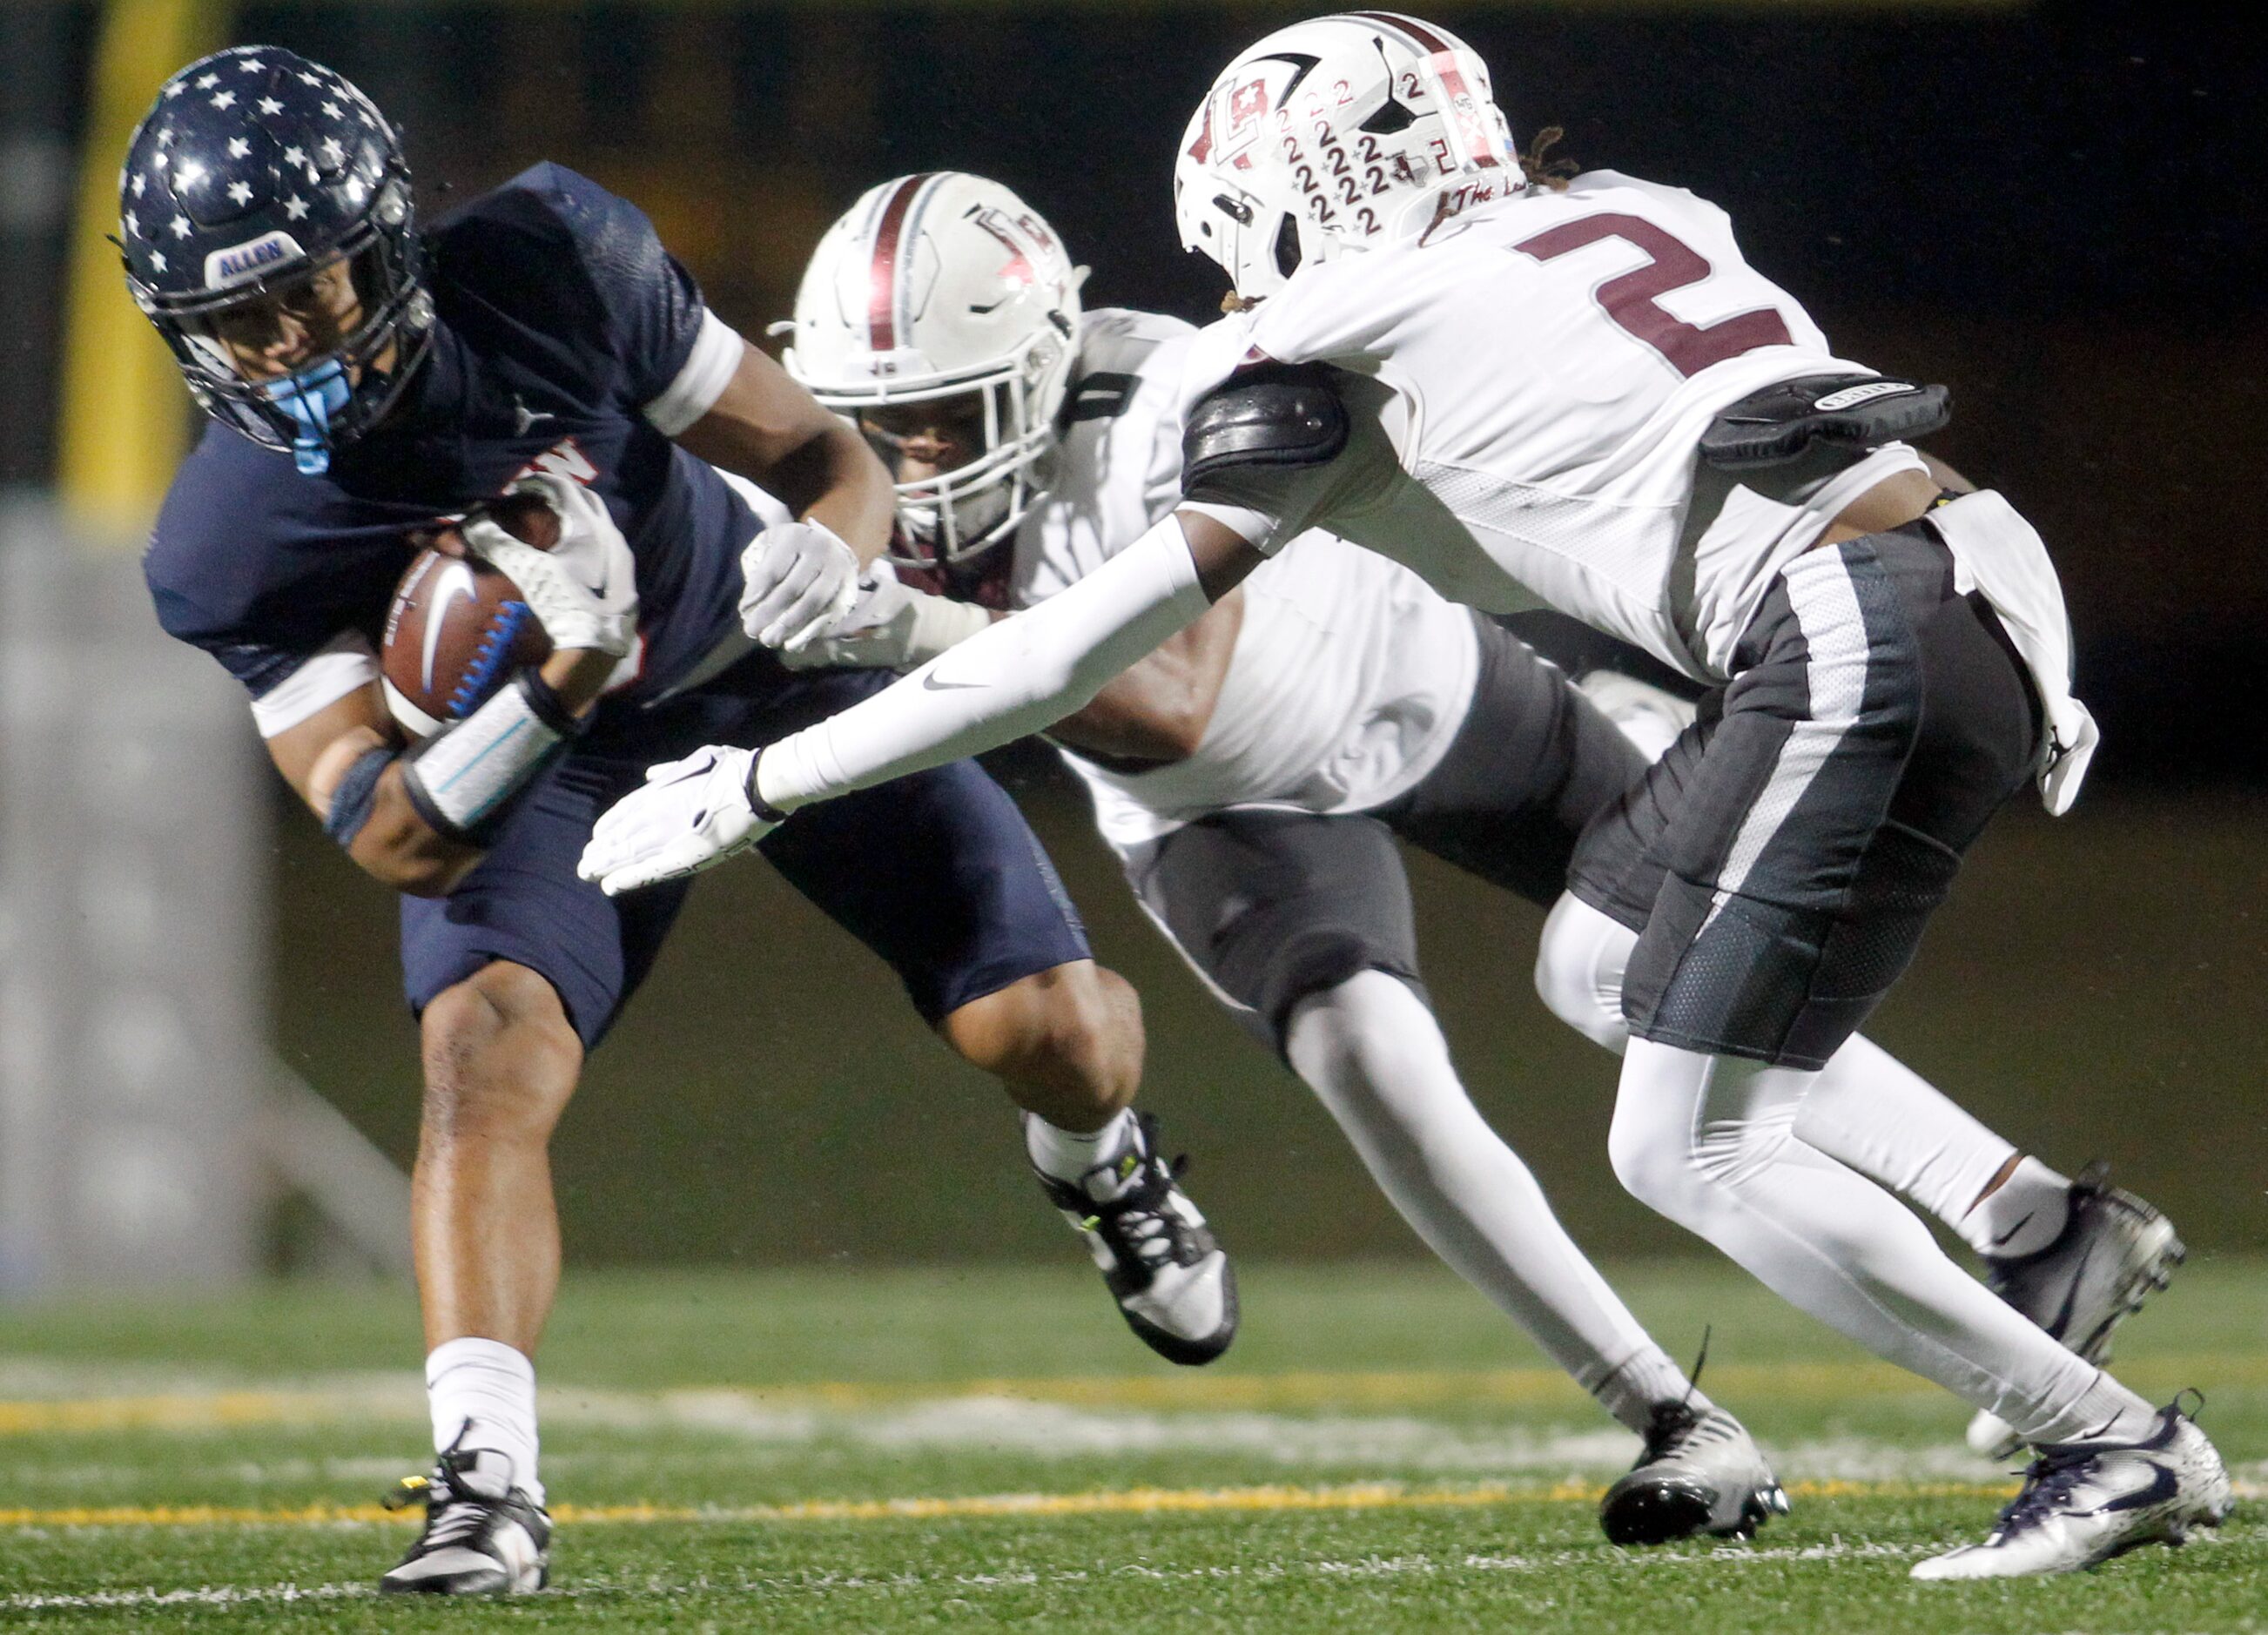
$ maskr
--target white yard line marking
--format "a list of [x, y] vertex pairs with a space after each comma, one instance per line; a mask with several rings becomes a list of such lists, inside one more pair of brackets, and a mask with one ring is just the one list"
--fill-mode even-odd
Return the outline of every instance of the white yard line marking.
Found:
[[[1296, 1372], [1274, 1374], [1088, 1376], [929, 1381], [841, 1381], [638, 1392], [547, 1387], [547, 1406], [583, 1404], [598, 1415], [659, 1403], [718, 1405], [750, 1416], [858, 1411], [970, 1398], [1108, 1410], [1292, 1411], [1580, 1404], [1583, 1396], [1564, 1374], [1544, 1367], [1464, 1371]], [[161, 1388], [93, 1396], [70, 1395], [68, 1370], [42, 1359], [11, 1359], [0, 1365], [0, 1435], [159, 1426], [200, 1427], [314, 1421], [377, 1415], [421, 1420], [425, 1411], [417, 1380], [407, 1374], [318, 1376], [303, 1381], [250, 1384], [240, 1378], [205, 1381], [167, 1375]], [[1937, 1388], [1887, 1363], [1845, 1362], [1722, 1366], [1711, 1369], [1711, 1390], [1727, 1399], [1838, 1403], [1857, 1396], [1929, 1394]], [[2191, 1381], [2231, 1388], [2268, 1386], [2268, 1354], [2200, 1353], [2136, 1359], [2121, 1371], [2139, 1387], [2174, 1388]]]
[[[1337, 1580], [1497, 1573], [1528, 1574], [1584, 1568], [1617, 1572], [1656, 1572], [1789, 1563], [1907, 1561], [1945, 1547], [1945, 1543], [1891, 1543], [1838, 1537], [1802, 1546], [1697, 1545], [1633, 1551], [1601, 1546], [1533, 1554], [1406, 1555], [1170, 1568], [1131, 1562], [1097, 1572], [1071, 1570], [975, 1573], [904, 1572], [875, 1575], [823, 1572], [709, 1576], [693, 1584], [661, 1584], [646, 1578], [617, 1586], [598, 1577], [541, 1592], [538, 1599], [635, 1602], [745, 1594], [827, 1594], [878, 1590], [896, 1594], [931, 1587], [960, 1594], [1130, 1578], [1148, 1582], [1272, 1582], [1307, 1578]], [[276, 1603], [359, 1600], [376, 1596], [372, 1585], [358, 1582], [124, 1589], [81, 1593], [27, 1593], [0, 1596], [0, 1612]], [[2246, 1527], [2219, 1543], [2257, 1544], [2268, 1530]]]

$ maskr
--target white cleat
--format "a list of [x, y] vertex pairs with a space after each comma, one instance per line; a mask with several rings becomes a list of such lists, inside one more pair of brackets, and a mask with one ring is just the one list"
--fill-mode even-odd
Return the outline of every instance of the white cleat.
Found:
[[548, 1513], [524, 1490], [512, 1484], [511, 1462], [498, 1452], [453, 1448], [442, 1454], [431, 1476], [407, 1478], [386, 1497], [389, 1510], [422, 1503], [426, 1511], [426, 1526], [402, 1561], [380, 1578], [381, 1593], [463, 1595], [511, 1594], [541, 1590], [547, 1581], [551, 1526]]
[[[2018, 1258], [1985, 1257], [1986, 1282], [1995, 1293], [2080, 1357], [2098, 1365], [2108, 1361], [2112, 1331], [2154, 1293], [2167, 1287], [2187, 1250], [2164, 1214], [2135, 1195], [2107, 1184], [2108, 1166], [2098, 1162], [2088, 1165], [2070, 1186], [2068, 1220], [2057, 1240], [2044, 1249]], [[1999, 1417], [1980, 1410], [1969, 1425], [1965, 1439], [1972, 1450], [1996, 1462], [2013, 1456], [2023, 1445], [2022, 1440]]]
[[1602, 1502], [1600, 1521], [1609, 1541], [1617, 1545], [1652, 1545], [1697, 1536], [1749, 1537], [1771, 1516], [1786, 1513], [1790, 1504], [1771, 1469], [1744, 1428], [1730, 1413], [1712, 1405], [1698, 1410], [1682, 1401], [1656, 1403], [1638, 1463], [1609, 1489]]
[[1099, 1166], [1071, 1183], [1039, 1175], [1043, 1190], [1082, 1237], [1130, 1328], [1157, 1353], [1177, 1364], [1198, 1366], [1225, 1353], [1237, 1332], [1239, 1308], [1233, 1268], [1197, 1208], [1178, 1184], [1186, 1159], [1167, 1162], [1157, 1153], [1157, 1120], [1142, 1114], [1138, 1146], [1114, 1163]]
[[2154, 1433], [2133, 1445], [2085, 1444], [2043, 1452], [2028, 1470], [2022, 1491], [2005, 1508], [1987, 1540], [1920, 1562], [1911, 1570], [1914, 1579], [1934, 1581], [2036, 1576], [2083, 1570], [2153, 1543], [2179, 1547], [2193, 1527], [2218, 1528], [2234, 1506], [2230, 1479], [2217, 1451], [2178, 1403], [2162, 1410]]

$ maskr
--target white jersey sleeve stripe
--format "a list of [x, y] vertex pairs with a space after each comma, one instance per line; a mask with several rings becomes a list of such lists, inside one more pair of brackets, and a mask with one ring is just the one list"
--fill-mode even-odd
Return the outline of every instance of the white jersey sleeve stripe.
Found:
[[379, 672], [373, 649], [359, 632], [347, 631], [306, 660], [285, 679], [250, 703], [256, 726], [264, 738], [273, 738], [309, 718], [326, 707], [379, 678]]
[[648, 422], [667, 437], [676, 438], [710, 411], [732, 379], [740, 365], [746, 344], [740, 335], [704, 308], [700, 329], [691, 353], [676, 377], [660, 395], [643, 407]]

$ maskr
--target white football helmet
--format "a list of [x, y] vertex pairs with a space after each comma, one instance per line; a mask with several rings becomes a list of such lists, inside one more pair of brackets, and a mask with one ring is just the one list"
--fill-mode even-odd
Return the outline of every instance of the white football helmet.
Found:
[[1430, 24], [1390, 11], [1359, 11], [1306, 20], [1270, 33], [1241, 54], [1214, 83], [1184, 133], [1174, 173], [1175, 210], [1182, 244], [1222, 265], [1240, 297], [1259, 300], [1280, 289], [1300, 265], [1332, 259], [1347, 250], [1420, 234], [1443, 217], [1526, 185], [1505, 117], [1493, 101], [1487, 66], [1456, 37]]
[[922, 568], [965, 561], [1005, 539], [1044, 491], [1037, 465], [1049, 454], [1076, 352], [1084, 268], [1074, 268], [1051, 227], [1005, 186], [969, 173], [948, 172], [905, 176], [872, 188], [824, 235], [801, 280], [784, 367], [823, 404], [858, 421], [890, 458], [889, 439], [870, 419], [881, 408], [970, 395], [982, 401], [982, 453], [939, 476], [896, 483], [901, 528], [892, 559]]

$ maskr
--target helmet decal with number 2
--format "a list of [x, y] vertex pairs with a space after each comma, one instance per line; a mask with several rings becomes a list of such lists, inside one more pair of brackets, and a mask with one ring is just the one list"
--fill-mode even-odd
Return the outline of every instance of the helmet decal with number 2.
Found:
[[1189, 122], [1176, 157], [1174, 198], [1182, 244], [1219, 263], [1245, 300], [1265, 298], [1307, 263], [1329, 261], [1350, 249], [1420, 234], [1447, 216], [1525, 186], [1484, 63], [1453, 34], [1401, 13], [1365, 11], [1315, 18], [1278, 29], [1244, 51], [1219, 77]]

